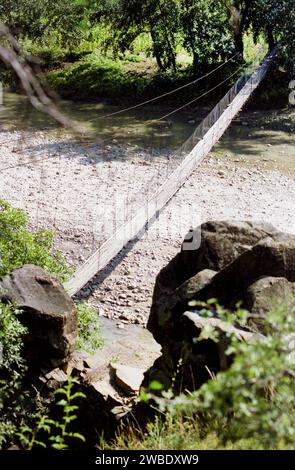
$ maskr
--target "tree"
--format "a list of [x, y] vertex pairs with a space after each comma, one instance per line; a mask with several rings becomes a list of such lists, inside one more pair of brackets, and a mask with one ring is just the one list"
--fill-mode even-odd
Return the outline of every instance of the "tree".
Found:
[[193, 68], [195, 72], [198, 66], [202, 63], [214, 62], [231, 54], [234, 48], [229, 21], [229, 13], [222, 2], [211, 0], [181, 0], [181, 21], [185, 48], [189, 50], [193, 56]]
[[255, 0], [226, 0], [225, 3], [231, 15], [231, 19], [230, 21], [232, 28], [235, 46], [236, 51], [241, 54], [240, 55], [243, 61], [244, 47], [243, 38], [245, 31], [249, 25], [249, 13], [251, 5]]
[[224, 4], [231, 13], [231, 23], [233, 31], [235, 46], [236, 50], [243, 56], [244, 49], [243, 42], [243, 37], [246, 31], [253, 31], [255, 41], [260, 35], [264, 36], [268, 43], [269, 49], [273, 49], [276, 43], [280, 42], [287, 53], [286, 56], [290, 58], [294, 58], [295, 26], [294, 20], [295, 10], [295, 5], [294, 0], [224, 0]]
[[295, 4], [293, 0], [282, 0], [279, 2], [275, 0], [255, 0], [251, 6], [249, 13], [249, 23], [253, 30], [256, 40], [260, 34], [263, 34], [268, 41], [269, 47], [271, 50], [276, 43], [280, 43], [281, 46], [282, 56], [287, 64], [294, 67], [295, 61]]
[[0, 9], [0, 19], [10, 30], [15, 37], [22, 39], [28, 37], [34, 39], [40, 39], [45, 40], [54, 37], [55, 42], [60, 42], [63, 46], [76, 44], [81, 38], [82, 30], [81, 32], [80, 24], [85, 15], [86, 11], [85, 7], [76, 0], [69, 0], [66, 2], [63, 0], [56, 0], [53, 2], [50, 0], [1, 0]]
[[150, 34], [152, 41], [152, 55], [156, 58], [159, 68], [163, 70], [170, 67], [176, 70], [176, 38], [179, 28], [179, 2], [175, 0], [109, 0], [99, 2], [94, 17], [96, 20], [111, 24], [112, 36], [112, 40], [115, 50], [119, 51], [123, 53], [131, 47], [133, 41], [141, 34], [146, 32]]

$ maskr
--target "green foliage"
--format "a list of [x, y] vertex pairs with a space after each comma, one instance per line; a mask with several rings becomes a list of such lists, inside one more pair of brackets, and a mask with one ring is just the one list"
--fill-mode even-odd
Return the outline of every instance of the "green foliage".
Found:
[[[294, 448], [295, 440], [295, 399], [294, 392], [295, 358], [294, 321], [295, 310], [294, 301], [276, 307], [273, 311], [269, 313], [264, 323], [265, 334], [257, 335], [256, 340], [248, 344], [241, 342], [233, 335], [227, 354], [235, 357], [233, 364], [226, 372], [219, 373], [216, 378], [203, 385], [201, 389], [188, 395], [183, 395], [173, 398], [171, 392], [164, 394], [161, 399], [155, 398], [164, 411], [166, 408], [171, 415], [193, 416], [201, 421], [202, 430], [204, 434], [214, 431], [222, 443], [236, 442], [242, 439], [252, 439], [257, 447], [267, 449]], [[210, 339], [217, 341], [213, 331]]]
[[181, 22], [183, 31], [184, 45], [192, 54], [194, 59], [194, 67], [197, 71], [197, 67], [203, 64], [207, 64], [211, 62], [215, 63], [224, 58], [234, 54], [234, 47], [232, 33], [230, 25], [228, 12], [224, 7], [221, 2], [214, 0], [186, 0], [181, 2]]
[[[80, 433], [71, 431], [71, 425], [77, 418], [76, 411], [80, 408], [76, 403], [78, 399], [86, 398], [84, 394], [73, 390], [75, 386], [78, 382], [75, 378], [69, 377], [68, 382], [61, 388], [55, 391], [55, 396], [62, 397], [57, 402], [57, 406], [61, 408], [62, 414], [61, 419], [53, 419], [44, 414], [37, 414], [35, 418], [35, 423], [31, 426], [27, 425], [23, 425], [18, 435], [23, 446], [28, 450], [39, 447], [45, 448], [51, 448], [57, 450], [65, 450], [70, 448], [76, 440], [85, 442], [85, 438]], [[48, 443], [39, 436], [48, 436]]]
[[124, 428], [117, 435], [116, 439], [109, 444], [103, 443], [103, 449], [130, 450], [204, 450], [208, 451], [217, 450], [255, 450], [260, 448], [258, 443], [253, 439], [244, 439], [224, 444], [222, 443], [215, 432], [209, 432], [205, 437], [201, 430], [203, 426], [194, 418], [185, 417], [180, 414], [172, 414], [167, 413], [164, 417], [157, 416], [155, 420], [149, 423], [145, 431], [139, 431], [133, 427]]
[[27, 330], [22, 326], [18, 318], [20, 312], [9, 305], [0, 304], [0, 450], [14, 434], [19, 416], [22, 412], [22, 406], [21, 383], [23, 375], [26, 369], [24, 361], [22, 357], [23, 337]]
[[295, 358], [294, 321], [295, 308], [291, 304], [279, 305], [274, 311], [270, 312], [264, 326], [266, 334], [257, 336], [257, 341], [250, 344], [246, 344], [234, 339], [226, 354], [234, 354], [235, 358], [234, 364], [227, 372], [219, 374], [216, 381], [211, 381], [200, 390], [199, 397], [202, 410], [215, 425], [217, 432], [221, 433], [225, 440], [235, 440], [241, 438], [253, 438], [265, 448], [278, 448], [282, 446], [294, 448], [295, 438], [295, 399], [294, 392]]
[[[134, 100], [146, 100], [162, 92], [170, 91], [176, 83], [170, 83], [172, 75], [175, 82], [182, 82], [182, 73], [185, 69], [185, 80], [191, 80], [191, 75], [198, 77], [238, 51], [241, 59], [257, 58], [257, 51], [253, 49], [252, 41], [259, 42], [264, 53], [266, 43], [271, 47], [278, 41], [281, 45], [280, 60], [291, 75], [294, 70], [295, 30], [295, 5], [293, 0], [194, 0], [73, 0], [69, 2], [44, 0], [4, 0], [0, 6], [0, 17], [21, 41], [27, 54], [39, 55], [43, 61], [42, 69], [49, 71], [49, 84], [64, 98], [84, 100], [110, 98], [116, 104], [128, 104]], [[17, 87], [15, 77], [5, 69], [0, 71], [2, 81]], [[271, 96], [275, 88], [277, 100], [279, 92], [273, 83], [274, 77], [266, 94]], [[124, 61], [142, 62], [136, 67], [126, 67]], [[223, 70], [227, 77], [235, 66], [233, 62]], [[158, 75], [152, 74], [157, 63]], [[212, 76], [212, 87], [216, 84]], [[108, 59], [111, 53], [113, 60]], [[152, 55], [156, 60], [149, 59]]]
[[84, 394], [80, 392], [73, 392], [74, 385], [78, 383], [76, 379], [69, 377], [68, 383], [63, 387], [59, 389], [55, 392], [55, 395], [63, 397], [56, 403], [62, 410], [62, 417], [61, 421], [47, 420], [46, 424], [55, 428], [57, 432], [50, 436], [49, 440], [52, 444], [51, 447], [56, 450], [64, 450], [69, 448], [69, 441], [73, 440], [79, 440], [85, 442], [85, 438], [79, 433], [70, 431], [70, 424], [77, 419], [76, 411], [80, 408], [73, 402], [80, 398], [85, 398]]
[[254, 34], [254, 38], [256, 38], [262, 33], [268, 39], [274, 38], [273, 39], [281, 44], [281, 56], [287, 64], [295, 70], [295, 5], [293, 0], [282, 0], [279, 2], [276, 0], [255, 0], [251, 6], [249, 12], [249, 16], [251, 20], [251, 24]]
[[0, 278], [17, 268], [27, 264], [34, 264], [57, 276], [61, 281], [65, 281], [73, 271], [66, 265], [61, 253], [53, 251], [53, 235], [51, 232], [41, 231], [33, 233], [28, 230], [28, 218], [25, 212], [14, 208], [7, 202], [0, 200]]
[[214, 63], [232, 54], [234, 49], [243, 54], [243, 40], [246, 33], [252, 31], [255, 40], [264, 36], [271, 49], [277, 41], [281, 43], [286, 58], [294, 63], [294, 50], [295, 32], [294, 25], [295, 5], [293, 0], [230, 0], [172, 0], [166, 1], [144, 0], [96, 1], [96, 19], [100, 22], [110, 26], [110, 31], [107, 41], [112, 42], [115, 51], [125, 52], [131, 48], [133, 43], [140, 35], [148, 33], [151, 39], [151, 51], [161, 69], [176, 68], [177, 48], [181, 44], [193, 55], [194, 63], [194, 69], [203, 64]]
[[106, 98], [116, 98], [118, 101], [123, 100], [127, 96], [140, 94], [143, 88], [147, 85], [148, 79], [125, 71], [123, 62], [119, 62], [100, 56], [94, 53], [78, 63], [59, 71], [55, 71], [48, 74], [48, 82], [65, 98], [91, 99]]
[[217, 63], [231, 55], [234, 50], [243, 54], [243, 40], [246, 34], [253, 34], [255, 41], [265, 38], [271, 48], [277, 41], [282, 44], [282, 56], [289, 66], [294, 66], [295, 32], [294, 25], [295, 5], [293, 0], [203, 0], [71, 0], [67, 2], [60, 0], [53, 2], [49, 0], [2, 0], [0, 7], [0, 19], [10, 27], [13, 34], [24, 41], [29, 38], [40, 46], [59, 47], [68, 47], [70, 51], [84, 43], [88, 52], [93, 51], [97, 46], [107, 51], [110, 47], [116, 56], [130, 52], [141, 53], [155, 57], [160, 70], [172, 69], [175, 73], [178, 66], [177, 57], [179, 50], [183, 47], [193, 58], [194, 72], [205, 65]]
[[[20, 420], [25, 418], [26, 411], [23, 405], [26, 393], [22, 389], [22, 381], [26, 368], [24, 360], [22, 356], [23, 340], [26, 330], [18, 319], [20, 312], [11, 305], [0, 304], [0, 449], [13, 437]], [[66, 265], [60, 253], [53, 253], [53, 235], [48, 232], [31, 233], [28, 229], [28, 219], [25, 212], [14, 208], [7, 202], [0, 200], [0, 277], [25, 264], [35, 264], [54, 274], [62, 281], [66, 280], [71, 271]]]
[[101, 328], [98, 314], [96, 310], [92, 307], [86, 303], [77, 303], [78, 319], [78, 342], [77, 346], [78, 350], [86, 351], [90, 354], [94, 354], [98, 349], [102, 348], [103, 344], [103, 339], [101, 335]]
[[151, 39], [150, 46], [146, 51], [154, 56], [160, 69], [164, 70], [171, 67], [176, 72], [177, 60], [177, 49], [182, 44], [194, 57], [195, 71], [198, 64], [215, 62], [232, 52], [233, 46], [227, 9], [219, 2], [208, 0], [144, 0], [122, 0], [118, 1], [99, 2], [98, 15], [99, 20], [111, 25], [112, 32], [110, 39], [116, 52], [124, 52], [131, 49], [133, 44], [140, 36], [148, 33]]
[[26, 38], [38, 39], [45, 42], [54, 37], [55, 43], [59, 43], [63, 46], [68, 45], [72, 46], [76, 44], [81, 40], [82, 34], [83, 19], [85, 22], [85, 11], [82, 4], [74, 0], [69, 0], [66, 2], [63, 0], [56, 0], [53, 2], [49, 0], [13, 0], [1, 0], [0, 9], [0, 18], [10, 29], [13, 34], [21, 39]]

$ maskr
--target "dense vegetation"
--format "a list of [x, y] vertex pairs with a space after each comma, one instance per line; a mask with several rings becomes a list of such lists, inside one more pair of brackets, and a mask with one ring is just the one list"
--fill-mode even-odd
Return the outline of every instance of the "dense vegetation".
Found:
[[[0, 303], [0, 449], [6, 447], [11, 441], [20, 440], [28, 448], [35, 440], [35, 433], [50, 429], [52, 448], [63, 449], [65, 439], [69, 437], [66, 423], [52, 421], [45, 415], [46, 410], [38, 410], [39, 403], [33, 399], [24, 383], [27, 366], [23, 356], [23, 339], [27, 332], [21, 321], [22, 312], [13, 305]], [[34, 264], [41, 267], [64, 282], [72, 272], [60, 252], [55, 252], [53, 243], [54, 239], [53, 233], [43, 231], [33, 232], [28, 229], [29, 221], [26, 212], [14, 208], [8, 203], [1, 199], [0, 204], [0, 278], [25, 264]], [[77, 305], [78, 317], [78, 334], [77, 349], [86, 351], [91, 354], [98, 350], [103, 344], [100, 329], [99, 318], [96, 311], [85, 303]], [[73, 382], [69, 382], [63, 391], [59, 391], [58, 395], [66, 393], [69, 407], [71, 402], [71, 390]], [[67, 406], [63, 405], [63, 415], [66, 422]]]
[[[171, 392], [164, 392], [160, 398], [151, 394], [142, 393], [142, 400], [147, 401], [153, 399], [165, 415], [165, 419], [158, 419], [149, 425], [148, 432], [139, 435], [135, 428], [119, 435], [113, 444], [116, 448], [163, 449], [294, 449], [295, 441], [295, 413], [294, 383], [295, 371], [294, 340], [294, 299], [289, 299], [285, 304], [274, 306], [265, 319], [264, 324], [265, 335], [259, 335], [255, 341], [249, 344], [242, 342], [232, 334], [227, 352], [228, 355], [234, 355], [234, 361], [231, 368], [214, 376], [197, 391], [175, 397]], [[246, 324], [247, 312], [238, 310], [234, 315], [217, 306], [218, 316], [231, 324], [239, 318], [241, 327]], [[213, 341], [217, 340], [216, 330], [209, 330], [203, 333]], [[212, 315], [212, 310], [204, 308], [201, 315]], [[159, 384], [154, 383], [154, 390], [160, 389]]]
[[[197, 391], [176, 396], [170, 391], [159, 394], [160, 383], [151, 384], [151, 388], [158, 392], [141, 393], [141, 399], [147, 403], [152, 399], [152, 408], [158, 407], [160, 412], [145, 428], [128, 424], [120, 430], [114, 440], [106, 441], [98, 436], [96, 446], [105, 449], [170, 449], [179, 450], [186, 449], [197, 450], [220, 449], [293, 449], [295, 444], [294, 381], [295, 370], [293, 321], [294, 317], [294, 300], [290, 299], [284, 305], [276, 306], [268, 315], [264, 323], [265, 335], [259, 335], [256, 341], [249, 344], [237, 340], [235, 336], [231, 336], [227, 354], [234, 358], [231, 368], [224, 372], [219, 373]], [[82, 446], [86, 444], [82, 429], [73, 427], [73, 422], [80, 418], [79, 404], [84, 395], [75, 390], [76, 379], [70, 378], [62, 389], [57, 389], [55, 406], [60, 407], [61, 413], [53, 419], [48, 409], [36, 405], [30, 408], [30, 412], [24, 413], [26, 396], [21, 387], [21, 379], [26, 367], [21, 355], [22, 347], [22, 337], [25, 332], [18, 319], [19, 314], [12, 307], [0, 305], [0, 337], [5, 349], [4, 359], [1, 364], [0, 399], [1, 412], [0, 427], [0, 448], [11, 442], [17, 442], [26, 449], [39, 448], [53, 448], [59, 450], [76, 447], [78, 439]], [[219, 308], [219, 313], [226, 321], [231, 322], [239, 316], [243, 326], [246, 320], [246, 312], [238, 311], [236, 316]], [[215, 331], [206, 331], [206, 337], [215, 338]]]
[[106, 47], [111, 46], [114, 52], [124, 53], [131, 50], [138, 38], [145, 35], [147, 40], [146, 52], [152, 53], [161, 69], [172, 68], [176, 69], [178, 47], [182, 47], [193, 56], [194, 67], [198, 67], [202, 62], [209, 63], [231, 54], [235, 51], [243, 55], [243, 35], [248, 31], [252, 31], [256, 41], [261, 33], [271, 48], [278, 42], [292, 51], [292, 40], [294, 40], [294, 2], [290, 0], [277, 1], [273, 0], [148, 0], [71, 0], [66, 3], [60, 0], [52, 3], [48, 0], [2, 0], [0, 10], [0, 18], [11, 30], [13, 34], [22, 39], [29, 38], [50, 44], [53, 38], [56, 43], [72, 48], [82, 40], [97, 40], [99, 28], [104, 37], [102, 41]]
[[[76, 0], [51, 2], [47, 0], [2, 0], [0, 7], [0, 18], [19, 40], [28, 54], [39, 55], [43, 61], [43, 69], [50, 72], [50, 83], [65, 97], [84, 99], [111, 98], [119, 101], [119, 96], [152, 96], [162, 89], [171, 89], [177, 84], [199, 75], [235, 54], [236, 68], [241, 61], [254, 59], [258, 51], [253, 51], [254, 43], [258, 42], [271, 48], [278, 42], [281, 46], [281, 61], [291, 75], [294, 69], [295, 21], [295, 8], [293, 0], [177, 0]], [[233, 64], [223, 72], [230, 75]]]
[[65, 281], [73, 270], [67, 266], [61, 254], [53, 250], [53, 232], [45, 231], [32, 232], [28, 230], [29, 221], [27, 215], [24, 211], [13, 208], [10, 204], [0, 199], [0, 278], [17, 268], [27, 264], [34, 264], [57, 276], [61, 281]]
[[22, 408], [24, 397], [21, 393], [22, 378], [25, 371], [25, 362], [22, 356], [22, 339], [26, 331], [19, 320], [20, 312], [11, 306], [5, 305], [0, 303], [0, 394], [0, 450], [15, 434], [17, 429], [16, 424], [19, 421], [22, 414]]

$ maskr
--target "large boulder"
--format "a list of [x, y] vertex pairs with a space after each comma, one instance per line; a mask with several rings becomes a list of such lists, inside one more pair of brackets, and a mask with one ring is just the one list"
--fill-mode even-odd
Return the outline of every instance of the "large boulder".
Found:
[[0, 283], [0, 288], [2, 301], [13, 302], [21, 311], [20, 320], [28, 328], [28, 333], [25, 339], [25, 354], [30, 368], [37, 369], [50, 369], [63, 366], [68, 362], [70, 355], [74, 350], [77, 333], [77, 314], [75, 304], [58, 281], [39, 267], [32, 265], [25, 265], [5, 277]]
[[[164, 312], [169, 316], [168, 312], [171, 311], [171, 302], [173, 302], [178, 291], [182, 292], [180, 305], [177, 311], [186, 309], [188, 301], [195, 297], [196, 292], [203, 288], [210, 282], [213, 275], [222, 270], [240, 255], [250, 249], [263, 239], [274, 236], [279, 233], [274, 227], [268, 224], [245, 222], [210, 221], [195, 229], [201, 233], [201, 243], [199, 248], [195, 250], [185, 250], [185, 243], [182, 247], [181, 252], [162, 269], [157, 277], [153, 297], [153, 302], [148, 323], [148, 328], [160, 344], [169, 336], [169, 324], [171, 316], [166, 321]], [[194, 289], [187, 289], [185, 283], [192, 284], [194, 277], [197, 284]]]
[[157, 277], [154, 293], [154, 302], [165, 292], [169, 293], [199, 272], [205, 269], [210, 269], [215, 271], [219, 271], [234, 260], [238, 255], [252, 247], [259, 241], [264, 238], [279, 233], [272, 225], [260, 223], [246, 222], [209, 221], [203, 224], [194, 231], [201, 232], [201, 243], [199, 248], [195, 250], [186, 250], [187, 243], [184, 243], [180, 253], [165, 267], [161, 271]]
[[[148, 388], [151, 383], [155, 381], [160, 382], [165, 389], [173, 388], [174, 392], [183, 392], [189, 390], [193, 391], [197, 389], [205, 382], [214, 376], [217, 372], [228, 369], [232, 362], [232, 357], [226, 354], [229, 344], [230, 338], [234, 336], [241, 341], [250, 342], [255, 340], [257, 334], [237, 327], [215, 317], [202, 317], [197, 312], [191, 311], [187, 311], [180, 315], [173, 331], [172, 341], [166, 342], [162, 345], [162, 354], [155, 362], [153, 366], [145, 374], [143, 385]], [[214, 331], [218, 340], [207, 339], [197, 340], [204, 331], [209, 328]]]
[[295, 282], [289, 282], [285, 277], [263, 277], [252, 283], [241, 295], [242, 300], [243, 298], [243, 307], [250, 312], [249, 321], [251, 327], [257, 328], [261, 331], [264, 331], [263, 322], [267, 314], [275, 305], [279, 300], [286, 301], [290, 301], [291, 299], [295, 299]]
[[237, 301], [243, 301], [243, 293], [254, 283], [264, 277], [276, 277], [283, 278], [288, 282], [295, 283], [295, 236], [281, 233], [278, 232], [271, 237], [267, 237], [261, 240], [251, 248], [244, 252], [223, 269], [217, 273], [208, 285], [198, 291], [197, 295], [199, 299], [206, 300], [210, 298], [217, 298], [221, 304], [229, 308], [234, 306]]
[[[209, 222], [198, 228], [202, 235], [200, 247], [194, 251], [183, 250], [160, 273], [157, 278], [148, 326], [154, 337], [162, 345], [162, 355], [146, 375], [145, 385], [151, 380], [160, 380], [167, 389], [174, 383], [184, 390], [198, 387], [211, 376], [229, 365], [224, 359], [228, 333], [216, 323], [219, 333], [219, 341], [215, 343], [209, 339], [196, 340], [204, 329], [208, 327], [208, 321], [202, 320], [196, 308], [188, 305], [192, 299], [203, 301], [216, 298], [221, 305], [231, 310], [235, 309], [238, 302], [250, 312], [248, 329], [256, 328], [257, 333], [263, 333], [263, 319], [274, 305], [274, 299], [283, 301], [295, 295], [295, 236], [282, 233], [268, 225], [245, 222]], [[237, 336], [243, 341], [249, 340], [248, 331], [237, 331]], [[179, 381], [173, 379], [176, 370], [179, 374]]]

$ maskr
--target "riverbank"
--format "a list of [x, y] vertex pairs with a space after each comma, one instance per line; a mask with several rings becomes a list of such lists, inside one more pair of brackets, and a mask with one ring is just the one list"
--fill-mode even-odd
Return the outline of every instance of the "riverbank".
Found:
[[[62, 99], [72, 100], [78, 102], [101, 102], [109, 105], [130, 106], [159, 96], [168, 94], [155, 103], [161, 106], [177, 106], [206, 94], [198, 103], [203, 106], [214, 104], [224, 95], [242, 72], [241, 64], [234, 59], [223, 66], [219, 63], [201, 66], [197, 72], [192, 70], [190, 57], [182, 54], [176, 71], [169, 70], [161, 71], [157, 66], [155, 59], [140, 53], [135, 54], [129, 53], [121, 57], [115, 57], [109, 54], [103, 54], [100, 49], [88, 50], [67, 51], [60, 49], [33, 48], [27, 52], [36, 57], [42, 71], [43, 78], [47, 81], [50, 88]], [[289, 92], [288, 87], [289, 83], [292, 78], [287, 71], [275, 65], [270, 71], [259, 91], [255, 93], [247, 106], [252, 109], [256, 108], [268, 109], [273, 107], [275, 102], [277, 108], [287, 105]], [[4, 85], [11, 87], [12, 91], [20, 91], [19, 81], [12, 72], [5, 69], [0, 69], [0, 78]], [[248, 51], [244, 69], [258, 58], [253, 51]], [[261, 61], [268, 50], [262, 47], [257, 53]], [[206, 75], [205, 79], [199, 81], [194, 85], [186, 87], [187, 84]], [[185, 87], [174, 95], [168, 93], [180, 87]], [[208, 92], [213, 89], [213, 93]]]
[[[179, 250], [180, 245], [188, 229], [210, 219], [257, 220], [273, 223], [277, 228], [294, 233], [295, 188], [294, 141], [292, 130], [292, 115], [285, 119], [277, 115], [252, 114], [243, 114], [170, 202], [161, 215], [137, 244], [131, 244], [82, 292], [81, 297], [89, 299], [102, 316], [115, 319], [121, 327], [130, 322], [144, 324], [148, 317], [155, 277], [159, 271]], [[174, 133], [174, 138], [180, 138], [175, 128], [157, 130], [163, 148], [139, 147], [131, 130], [136, 128], [135, 122], [124, 135], [124, 127], [112, 133], [112, 138], [104, 136], [104, 145], [76, 141], [64, 131], [48, 129], [41, 131], [7, 129], [1, 133], [2, 155], [0, 163], [1, 176], [0, 197], [29, 212], [33, 229], [41, 228], [52, 229], [56, 234], [56, 246], [63, 251], [69, 263], [80, 266], [116, 228], [146, 201], [147, 197], [154, 192], [178, 163], [177, 159], [172, 158], [173, 150], [164, 147]], [[148, 141], [154, 142], [151, 134]], [[191, 128], [187, 123], [188, 134]], [[270, 123], [267, 128], [266, 118]]]
[[[109, 267], [84, 289], [83, 297], [88, 299], [99, 311], [101, 315], [115, 319], [121, 327], [126, 323], [132, 322], [145, 324], [148, 318], [156, 275], [179, 251], [184, 236], [187, 230], [209, 220], [243, 220], [268, 222], [280, 229], [295, 234], [294, 212], [295, 208], [295, 179], [282, 174], [280, 171], [267, 169], [267, 163], [257, 161], [255, 167], [248, 168], [249, 162], [234, 161], [229, 156], [219, 159], [212, 155], [206, 159], [192, 175], [164, 210], [159, 219], [133, 247], [132, 243], [111, 263]], [[183, 231], [178, 230], [180, 219]]]

